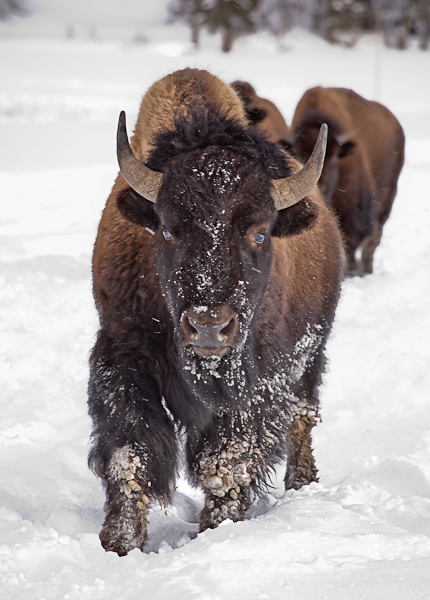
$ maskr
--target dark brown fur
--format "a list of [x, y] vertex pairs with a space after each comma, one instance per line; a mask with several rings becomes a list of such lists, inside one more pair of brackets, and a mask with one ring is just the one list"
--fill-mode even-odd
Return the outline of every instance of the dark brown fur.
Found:
[[[310, 439], [314, 416], [318, 411], [318, 388], [324, 368], [324, 348], [332, 323], [343, 272], [343, 249], [337, 223], [316, 189], [292, 208], [276, 211], [271, 195], [271, 177], [287, 177], [301, 166], [248, 125], [242, 105], [231, 88], [205, 71], [186, 69], [161, 79], [144, 95], [132, 143], [134, 154], [165, 175], [155, 206], [134, 192], [119, 173], [102, 215], [93, 256], [94, 294], [100, 317], [100, 332], [90, 360], [89, 409], [94, 425], [90, 464], [103, 481], [106, 491], [106, 519], [100, 537], [104, 548], [122, 555], [135, 547], [144, 548], [148, 510], [152, 502], [171, 503], [178, 467], [180, 430], [186, 443], [186, 465], [191, 481], [205, 491], [205, 506], [200, 515], [200, 529], [217, 526], [224, 519], [242, 520], [254, 494], [266, 488], [272, 467], [282, 459], [289, 458], [287, 486], [293, 488], [316, 479]], [[228, 307], [238, 316], [238, 341], [224, 359], [202, 358], [181, 343], [183, 317], [192, 307], [196, 315]], [[297, 434], [293, 419], [298, 404], [309, 419], [307, 426]], [[253, 239], [263, 223], [267, 237], [259, 247]], [[174, 242], [166, 241], [163, 230], [173, 233]]]
[[284, 144], [288, 135], [288, 126], [283, 116], [275, 104], [269, 100], [258, 96], [253, 86], [248, 82], [236, 80], [231, 85], [238, 94], [244, 104], [249, 121], [257, 127], [272, 143]]
[[[289, 137], [294, 140], [292, 150], [300, 161], [306, 161], [313, 147], [321, 123], [326, 122], [329, 126], [328, 148], [320, 185], [323, 194], [338, 216], [345, 238], [350, 274], [373, 273], [373, 254], [380, 241], [383, 227], [389, 216], [396, 193], [398, 179], [404, 160], [404, 133], [396, 117], [383, 104], [365, 99], [350, 89], [316, 87], [307, 91], [298, 103], [292, 122]], [[339, 136], [349, 134], [347, 140], [338, 141]], [[361, 260], [357, 255], [358, 249], [362, 254]]]

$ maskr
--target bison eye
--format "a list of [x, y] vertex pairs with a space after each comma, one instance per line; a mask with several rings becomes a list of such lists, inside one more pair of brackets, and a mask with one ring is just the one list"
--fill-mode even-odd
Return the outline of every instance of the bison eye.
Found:
[[254, 242], [259, 245], [263, 244], [264, 241], [266, 236], [265, 237], [265, 233], [261, 232], [260, 232], [253, 235], [252, 240]]
[[164, 228], [162, 229], [162, 233], [164, 237], [164, 238], [167, 242], [171, 242], [173, 241], [173, 237], [170, 233], [166, 228]]

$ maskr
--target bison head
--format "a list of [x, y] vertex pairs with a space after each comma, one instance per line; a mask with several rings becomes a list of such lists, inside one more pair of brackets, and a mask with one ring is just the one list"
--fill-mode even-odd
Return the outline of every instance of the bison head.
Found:
[[334, 194], [339, 180], [339, 176], [343, 160], [351, 155], [355, 152], [356, 146], [352, 139], [357, 130], [346, 131], [342, 131], [339, 125], [334, 119], [330, 118], [316, 110], [312, 110], [301, 119], [290, 137], [290, 145], [295, 155], [300, 162], [305, 163], [310, 157], [316, 142], [322, 122], [328, 124], [328, 134], [326, 154], [324, 164], [319, 182], [320, 189], [328, 205], [329, 205]]
[[[248, 131], [236, 123], [206, 112], [195, 114], [193, 119], [179, 119], [174, 131], [162, 132], [155, 141], [155, 148], [145, 165], [135, 157], [129, 145], [123, 113], [120, 119], [118, 137], [118, 155], [121, 171], [132, 189], [122, 196], [119, 208], [125, 216], [156, 231], [156, 263], [160, 286], [173, 322], [178, 354], [185, 375], [193, 384], [210, 379], [212, 386], [232, 387], [236, 398], [240, 397], [252, 378], [253, 352], [254, 338], [259, 333], [252, 325], [268, 288], [272, 259], [272, 237], [291, 235], [312, 223], [316, 216], [317, 207], [306, 200], [297, 205], [315, 185], [322, 167], [325, 143], [323, 130], [313, 157], [302, 171], [292, 175], [284, 154], [254, 130]], [[272, 179], [272, 173], [285, 175], [279, 179]]]

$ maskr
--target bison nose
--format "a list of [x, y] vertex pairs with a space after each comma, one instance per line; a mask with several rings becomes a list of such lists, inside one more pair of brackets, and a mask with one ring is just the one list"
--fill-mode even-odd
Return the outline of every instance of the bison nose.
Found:
[[238, 342], [238, 338], [239, 326], [237, 314], [229, 305], [220, 305], [222, 306], [210, 307], [192, 306], [183, 313], [181, 321], [181, 330], [182, 344], [185, 346], [192, 346], [197, 353], [200, 353], [200, 349], [222, 350], [227, 351], [229, 347], [235, 347]]
[[223, 347], [226, 336], [223, 332], [223, 330], [228, 328], [232, 321], [227, 321], [217, 325], [201, 325], [194, 321], [188, 318], [189, 323], [196, 332], [192, 337], [194, 338], [194, 345], [207, 348], [218, 348]]

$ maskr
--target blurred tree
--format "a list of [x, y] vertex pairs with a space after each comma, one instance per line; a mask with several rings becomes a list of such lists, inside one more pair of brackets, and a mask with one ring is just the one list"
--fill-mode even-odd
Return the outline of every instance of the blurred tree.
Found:
[[295, 22], [295, 14], [299, 3], [295, 0], [262, 0], [257, 11], [255, 20], [259, 30], [266, 30], [275, 35], [281, 47], [281, 41], [284, 36], [293, 26]]
[[407, 31], [406, 16], [408, 0], [372, 0], [372, 8], [374, 13], [375, 23], [375, 29], [381, 31], [385, 44], [390, 47], [396, 47], [400, 49], [406, 48], [407, 42]]
[[27, 13], [26, 0], [0, 0], [0, 21], [6, 20], [14, 15], [23, 16]]
[[258, 7], [260, 0], [208, 0], [209, 7], [205, 24], [211, 32], [221, 31], [222, 35], [222, 49], [225, 53], [231, 51], [235, 39], [242, 35], [256, 31], [255, 12]]
[[315, 0], [260, 0], [259, 7], [256, 12], [255, 21], [259, 30], [266, 30], [275, 35], [278, 41], [279, 47], [284, 48], [282, 40], [286, 33], [294, 27], [300, 27], [306, 29], [310, 29]]
[[430, 0], [407, 0], [405, 11], [405, 18], [409, 34], [414, 34], [418, 36], [419, 41], [419, 45], [422, 50], [427, 50], [430, 46]]
[[341, 43], [347, 46], [351, 46], [355, 44], [360, 34], [369, 27], [371, 10], [370, 5], [371, 0], [315, 0], [315, 7], [313, 17], [313, 29], [331, 43]]
[[167, 7], [168, 11], [168, 21], [172, 22], [177, 21], [182, 21], [188, 24], [191, 30], [191, 40], [195, 47], [198, 48], [200, 39], [200, 31], [206, 20], [208, 15], [208, 7], [212, 4], [206, 0], [172, 0]]
[[194, 45], [198, 48], [200, 32], [203, 26], [213, 33], [221, 30], [222, 36], [222, 50], [227, 53], [231, 50], [235, 39], [241, 35], [253, 32], [256, 28], [254, 18], [255, 10], [259, 4], [260, 0], [172, 0], [168, 6], [168, 21], [184, 21], [191, 27], [191, 38]]
[[263, 0], [260, 5], [257, 15], [258, 27], [260, 29], [264, 28], [278, 37], [283, 35], [292, 28], [294, 20], [297, 3], [295, 0]]

